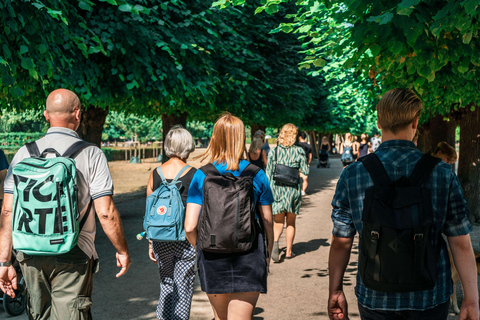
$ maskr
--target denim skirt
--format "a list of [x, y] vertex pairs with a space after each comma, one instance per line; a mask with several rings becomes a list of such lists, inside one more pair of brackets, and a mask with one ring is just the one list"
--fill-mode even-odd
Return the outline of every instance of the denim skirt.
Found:
[[263, 235], [259, 233], [250, 250], [246, 252], [229, 254], [219, 253], [205, 252], [197, 248], [198, 260], [198, 272], [202, 290], [208, 294], [219, 294], [241, 292], [254, 292], [267, 293], [267, 271], [266, 252]]

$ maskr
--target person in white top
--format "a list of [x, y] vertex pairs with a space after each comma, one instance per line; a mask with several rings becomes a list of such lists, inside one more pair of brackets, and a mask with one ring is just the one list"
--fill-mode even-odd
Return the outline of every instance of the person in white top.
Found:
[[[53, 256], [31, 256], [19, 251], [17, 257], [26, 281], [29, 297], [27, 311], [32, 319], [91, 319], [91, 298], [93, 287], [93, 274], [97, 271], [98, 259], [94, 244], [95, 234], [95, 217], [93, 213], [88, 216], [80, 233], [77, 245], [69, 253]], [[127, 272], [131, 262], [119, 214], [113, 202], [113, 184], [106, 159], [102, 151], [95, 146], [89, 146], [81, 151], [75, 159], [77, 171], [78, 198], [77, 203], [81, 220], [90, 207], [96, 213], [105, 233], [116, 249], [117, 266], [122, 268], [115, 276], [119, 277]], [[71, 90], [59, 89], [52, 92], [47, 98], [44, 115], [51, 128], [44, 137], [36, 141], [39, 150], [53, 148], [62, 155], [71, 145], [81, 140], [75, 131], [79, 127], [81, 116], [80, 100]], [[11, 163], [4, 184], [4, 201], [0, 218], [0, 289], [14, 298], [17, 281], [15, 269], [10, 265], [12, 246], [12, 214], [14, 181], [11, 169], [19, 162], [30, 155], [24, 145], [17, 153]], [[93, 206], [89, 207], [89, 201], [93, 201]]]

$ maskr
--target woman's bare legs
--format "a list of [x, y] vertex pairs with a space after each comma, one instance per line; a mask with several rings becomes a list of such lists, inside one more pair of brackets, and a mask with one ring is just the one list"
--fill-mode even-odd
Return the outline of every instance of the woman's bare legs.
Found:
[[259, 292], [245, 292], [243, 293], [213, 294], [207, 294], [215, 315], [215, 320], [252, 320], [254, 309], [259, 297]]
[[281, 235], [283, 231], [285, 219], [285, 213], [274, 214], [274, 241], [277, 242], [278, 242]]
[[287, 225], [286, 232], [286, 252], [285, 257], [287, 258], [292, 256], [292, 251], [293, 243], [295, 235], [296, 215], [296, 214], [289, 212], [285, 215], [287, 215], [286, 220]]

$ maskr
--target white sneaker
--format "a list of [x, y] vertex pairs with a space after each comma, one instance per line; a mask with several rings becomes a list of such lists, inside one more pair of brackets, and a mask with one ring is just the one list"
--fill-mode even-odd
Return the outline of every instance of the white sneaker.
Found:
[[302, 190], [301, 194], [302, 196], [306, 196], [306, 195], [305, 191]]

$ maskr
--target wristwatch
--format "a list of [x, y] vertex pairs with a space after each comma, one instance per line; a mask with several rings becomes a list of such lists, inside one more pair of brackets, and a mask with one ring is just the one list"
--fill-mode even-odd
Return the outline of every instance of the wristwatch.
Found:
[[10, 261], [6, 261], [8, 262], [0, 262], [0, 267], [7, 267], [12, 265], [12, 262]]

